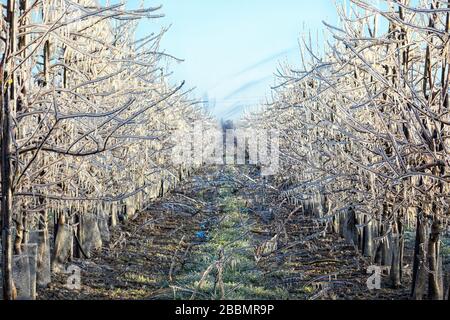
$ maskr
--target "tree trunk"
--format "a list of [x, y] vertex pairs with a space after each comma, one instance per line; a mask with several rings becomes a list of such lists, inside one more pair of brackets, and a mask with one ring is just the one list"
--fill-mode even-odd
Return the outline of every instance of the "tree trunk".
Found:
[[398, 218], [397, 220], [393, 225], [393, 229], [391, 239], [392, 239], [391, 244], [391, 248], [392, 256], [390, 274], [391, 285], [395, 288], [401, 287], [402, 274], [403, 246], [403, 240], [402, 227], [401, 223]]
[[[5, 93], [3, 97], [2, 114], [2, 133], [1, 158], [2, 166], [1, 171], [2, 175], [2, 246], [3, 250], [2, 254], [3, 282], [3, 296], [5, 300], [13, 300], [15, 297], [12, 276], [12, 262], [13, 248], [12, 229], [13, 225], [12, 216], [13, 204], [12, 181], [12, 175], [14, 171], [12, 167], [11, 151], [12, 147], [12, 113], [15, 111], [11, 109], [15, 103], [15, 94], [14, 89], [15, 83], [14, 74], [5, 72], [6, 76], [2, 82], [2, 88], [6, 87]], [[7, 5], [7, 21], [9, 24], [9, 50], [3, 54], [10, 56], [15, 50], [15, 32], [16, 28], [15, 7], [15, 0], [8, 0]], [[13, 71], [13, 66], [9, 65], [5, 67]], [[8, 63], [13, 63], [13, 59], [9, 59]]]
[[413, 266], [412, 291], [411, 295], [413, 299], [418, 300], [422, 300], [425, 293], [426, 281], [427, 276], [426, 259], [426, 245], [427, 223], [422, 213], [420, 212], [417, 217], [416, 235], [415, 244], [414, 261]]
[[344, 235], [347, 241], [352, 244], [356, 246], [358, 245], [358, 231], [356, 226], [357, 222], [356, 215], [354, 211], [353, 207], [350, 207], [346, 215], [346, 220], [344, 228], [345, 228], [344, 233]]
[[75, 258], [81, 258], [82, 256], [82, 254], [80, 246], [84, 245], [81, 242], [81, 223], [80, 214], [78, 213], [77, 212], [74, 216], [74, 224], [76, 225], [76, 229], [75, 227], [74, 231], [76, 239], [76, 240], [74, 243], [73, 254]]
[[440, 261], [440, 255], [439, 251], [441, 226], [440, 227], [440, 222], [436, 216], [431, 226], [431, 230], [428, 245], [428, 253], [429, 275], [429, 298], [433, 300], [442, 300], [443, 298], [442, 271], [440, 269], [441, 266]]
[[11, 172], [11, 167], [10, 148], [11, 144], [10, 129], [10, 115], [8, 90], [3, 102], [2, 126], [3, 130], [2, 135], [2, 146], [1, 150], [2, 154], [1, 159], [2, 164], [1, 168], [2, 174], [2, 199], [1, 203], [2, 211], [2, 258], [3, 290], [3, 298], [6, 300], [13, 300], [12, 263], [13, 248], [12, 229], [12, 205]]
[[364, 223], [367, 224], [364, 228], [363, 235], [363, 252], [364, 256], [366, 256], [372, 259], [373, 257], [373, 222], [371, 221], [371, 217], [365, 215], [364, 219]]

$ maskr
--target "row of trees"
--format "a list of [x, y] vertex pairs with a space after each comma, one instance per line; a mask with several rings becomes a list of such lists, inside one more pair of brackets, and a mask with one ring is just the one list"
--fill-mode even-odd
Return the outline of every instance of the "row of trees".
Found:
[[126, 3], [100, 5], [96, 0], [6, 0], [1, 2], [2, 9], [0, 46], [2, 54], [0, 67], [1, 109], [1, 181], [2, 269], [4, 299], [13, 299], [15, 295], [12, 260], [28, 241], [30, 230], [40, 230], [40, 245], [48, 242], [49, 221], [55, 220], [54, 237], [64, 224], [74, 228], [85, 214], [105, 214], [116, 224], [116, 212], [131, 215], [153, 197], [157, 196], [175, 184], [189, 168], [175, 167], [170, 164], [172, 142], [169, 138], [173, 130], [189, 126], [191, 122], [206, 117], [182, 88], [183, 84], [172, 86], [168, 84], [164, 64], [167, 59], [177, 59], [159, 50], [160, 39], [166, 30], [137, 39], [136, 30], [140, 19], [158, 19], [160, 7], [129, 9]]
[[338, 7], [340, 26], [326, 25], [329, 37], [322, 50], [313, 50], [309, 39], [304, 39], [302, 47], [302, 71], [286, 67], [280, 73], [279, 82], [274, 89], [274, 101], [262, 110], [248, 116], [249, 120], [262, 127], [280, 129], [281, 169], [278, 179], [285, 185], [283, 195], [294, 201], [313, 205], [312, 211], [334, 231], [345, 237], [375, 263], [388, 267], [392, 286], [397, 287], [402, 284], [405, 264], [404, 259], [405, 231], [415, 228], [415, 247], [412, 274], [411, 296], [416, 299], [443, 299], [445, 295], [440, 247], [442, 237], [448, 226], [450, 203], [450, 113], [449, 102], [450, 56], [450, 0], [387, 0], [381, 1], [351, 0], [350, 8]]

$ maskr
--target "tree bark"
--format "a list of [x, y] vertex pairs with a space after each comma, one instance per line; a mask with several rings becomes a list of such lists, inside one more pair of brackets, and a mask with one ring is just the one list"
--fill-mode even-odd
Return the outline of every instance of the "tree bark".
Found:
[[[3, 298], [6, 300], [14, 300], [14, 286], [12, 278], [12, 262], [13, 248], [12, 229], [13, 225], [12, 216], [13, 205], [12, 178], [13, 173], [11, 156], [12, 142], [12, 114], [14, 111], [12, 108], [15, 102], [15, 91], [14, 93], [15, 79], [13, 73], [5, 72], [4, 80], [2, 83], [2, 88], [6, 87], [5, 93], [3, 98], [2, 115], [2, 137], [1, 154], [2, 166], [1, 170], [2, 176], [2, 246], [3, 250], [2, 254], [3, 282]], [[7, 5], [7, 21], [9, 24], [9, 49], [5, 53], [9, 59], [8, 63], [14, 63], [10, 56], [15, 50], [15, 32], [16, 28], [15, 7], [15, 0], [8, 0]], [[7, 66], [10, 70], [13, 70], [12, 66]]]
[[435, 217], [431, 227], [430, 237], [428, 243], [428, 253], [429, 275], [429, 298], [433, 300], [443, 300], [443, 295], [442, 272], [440, 269], [441, 266], [440, 261], [440, 255], [439, 251], [441, 226], [440, 225], [440, 221]]
[[11, 148], [10, 125], [11, 118], [9, 108], [10, 104], [8, 91], [3, 100], [2, 129], [2, 146], [1, 150], [2, 174], [2, 201], [1, 205], [2, 209], [2, 250], [3, 298], [6, 300], [13, 300], [12, 264], [13, 247], [12, 230], [13, 225], [12, 216], [12, 206], [11, 169], [11, 155], [10, 146]]
[[390, 274], [391, 285], [395, 288], [401, 287], [402, 275], [403, 251], [403, 238], [402, 225], [399, 217], [393, 225], [392, 242], [391, 241], [392, 252], [392, 256]]
[[367, 225], [364, 227], [363, 236], [363, 254], [371, 259], [372, 259], [374, 254], [373, 245], [373, 222], [369, 216], [365, 215], [364, 219], [364, 223]]
[[412, 291], [411, 295], [413, 299], [418, 300], [422, 300], [425, 293], [426, 281], [427, 276], [426, 263], [426, 245], [427, 223], [422, 213], [420, 212], [417, 217], [416, 234], [415, 244], [414, 261], [413, 266]]

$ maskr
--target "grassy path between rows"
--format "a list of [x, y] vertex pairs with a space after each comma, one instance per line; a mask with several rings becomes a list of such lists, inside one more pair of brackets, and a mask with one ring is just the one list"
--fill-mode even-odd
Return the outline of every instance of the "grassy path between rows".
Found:
[[204, 228], [198, 236], [203, 238], [204, 242], [191, 256], [181, 275], [177, 277], [177, 285], [181, 288], [190, 288], [193, 292], [188, 292], [181, 290], [175, 294], [175, 298], [180, 299], [196, 298], [209, 299], [282, 299], [288, 298], [288, 292], [282, 289], [265, 287], [264, 275], [256, 263], [255, 254], [255, 243], [253, 239], [251, 229], [254, 224], [246, 205], [247, 201], [244, 197], [236, 192], [233, 185], [225, 182], [218, 187], [212, 197], [207, 198], [203, 197], [203, 201], [210, 201], [219, 213], [210, 219], [201, 223]]

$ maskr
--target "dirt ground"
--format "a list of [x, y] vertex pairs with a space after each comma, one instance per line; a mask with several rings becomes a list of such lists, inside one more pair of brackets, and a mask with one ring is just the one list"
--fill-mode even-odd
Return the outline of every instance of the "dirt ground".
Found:
[[[190, 178], [165, 197], [153, 203], [133, 220], [129, 220], [111, 231], [111, 241], [89, 260], [81, 259], [69, 262], [81, 268], [81, 289], [75, 290], [66, 288], [67, 274], [54, 275], [54, 280], [48, 288], [41, 288], [38, 293], [38, 299], [407, 299], [409, 291], [410, 266], [406, 266], [403, 287], [396, 289], [389, 289], [387, 276], [383, 274], [381, 290], [368, 290], [366, 282], [369, 276], [367, 269], [370, 263], [342, 239], [335, 235], [326, 232], [325, 227], [294, 206], [276, 200], [277, 195], [257, 181], [256, 175], [247, 169], [220, 167], [209, 169]], [[410, 250], [406, 250], [406, 261], [410, 260]], [[262, 192], [266, 196], [262, 199], [256, 195]]]

